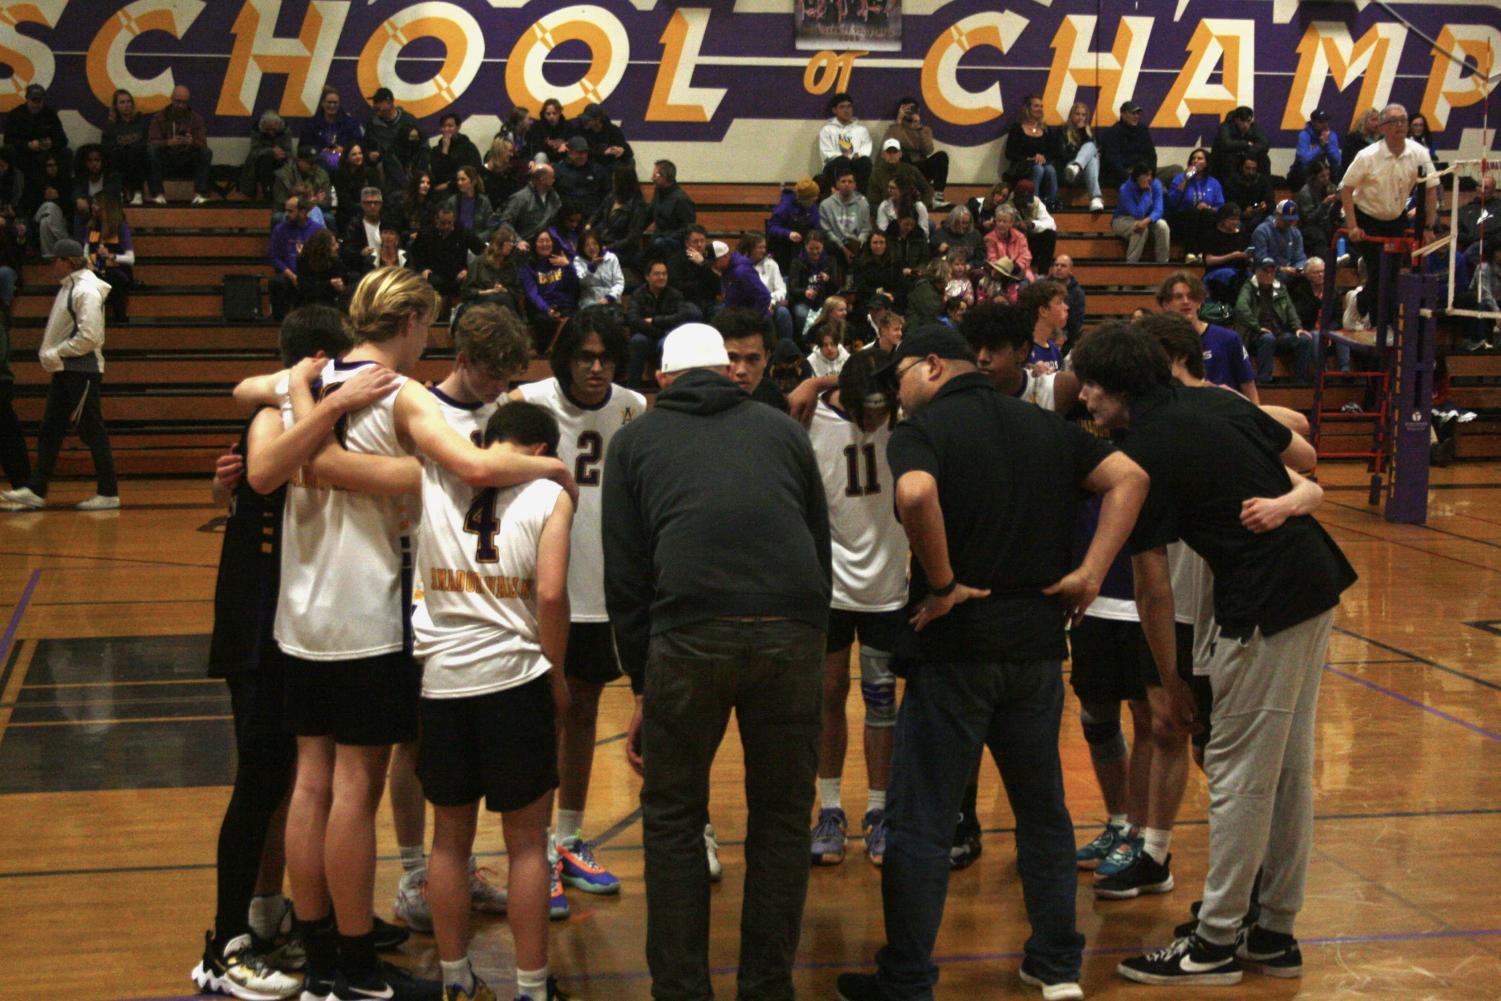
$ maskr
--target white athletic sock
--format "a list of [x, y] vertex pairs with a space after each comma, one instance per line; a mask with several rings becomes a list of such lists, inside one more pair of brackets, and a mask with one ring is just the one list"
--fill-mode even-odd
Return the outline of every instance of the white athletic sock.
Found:
[[251, 929], [258, 938], [265, 940], [274, 939], [279, 932], [281, 923], [289, 905], [286, 897], [279, 893], [254, 896], [250, 902], [248, 914], [248, 922]]
[[1128, 830], [1131, 826], [1127, 814], [1123, 813], [1113, 814], [1109, 814], [1108, 825], [1122, 832]]
[[462, 989], [467, 994], [472, 994], [475, 987], [474, 975], [468, 956], [457, 961], [440, 961], [442, 985], [446, 986], [456, 986]]
[[836, 776], [832, 778], [818, 778], [818, 784], [821, 809], [835, 809], [842, 808], [842, 798], [841, 791], [842, 777]]
[[867, 799], [867, 811], [884, 810], [886, 805], [887, 794], [886, 790], [869, 789]]
[[584, 810], [566, 810], [559, 808], [557, 812], [556, 829], [558, 841], [573, 837], [581, 832]]
[[423, 871], [426, 867], [424, 847], [420, 844], [413, 846], [399, 846], [399, 855], [404, 873], [409, 873]]
[[547, 981], [549, 974], [549, 968], [544, 965], [540, 970], [530, 971], [517, 969], [517, 992], [518, 998], [527, 998], [533, 1001], [545, 1001], [547, 994]]
[[1142, 828], [1142, 834], [1144, 841], [1143, 851], [1159, 864], [1165, 863], [1171, 843], [1172, 833], [1171, 829], [1164, 829]]

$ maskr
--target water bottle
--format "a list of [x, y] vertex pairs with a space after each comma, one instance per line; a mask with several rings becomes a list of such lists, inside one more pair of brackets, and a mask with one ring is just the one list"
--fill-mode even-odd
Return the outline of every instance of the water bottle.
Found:
[[1345, 237], [1342, 236], [1338, 238], [1336, 249], [1336, 259], [1343, 257], [1347, 254], [1347, 241]]

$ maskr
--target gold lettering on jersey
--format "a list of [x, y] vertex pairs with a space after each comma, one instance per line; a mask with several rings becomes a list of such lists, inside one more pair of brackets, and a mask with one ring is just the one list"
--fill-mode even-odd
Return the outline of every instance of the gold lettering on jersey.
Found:
[[499, 599], [511, 599], [530, 600], [535, 592], [535, 579], [531, 578], [497, 575], [483, 575], [472, 571], [449, 568], [431, 568], [425, 589], [437, 592], [462, 593], [484, 593]]

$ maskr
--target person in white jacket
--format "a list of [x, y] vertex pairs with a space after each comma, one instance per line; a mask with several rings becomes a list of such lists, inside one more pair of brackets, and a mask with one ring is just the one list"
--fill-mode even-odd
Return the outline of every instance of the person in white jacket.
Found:
[[787, 288], [782, 271], [776, 260], [768, 253], [768, 242], [765, 235], [757, 232], [744, 234], [736, 250], [751, 261], [771, 297], [770, 313], [779, 339], [796, 342], [792, 317], [787, 305]]
[[76, 423], [79, 435], [92, 452], [98, 483], [98, 494], [76, 506], [83, 510], [106, 510], [119, 508], [118, 489], [108, 435], [102, 417], [99, 394], [104, 364], [102, 349], [105, 338], [103, 306], [111, 287], [90, 270], [83, 246], [73, 239], [61, 239], [54, 244], [53, 272], [61, 285], [48, 319], [38, 357], [44, 370], [53, 373], [38, 438], [38, 462], [27, 485], [0, 494], [0, 504], [10, 509], [39, 509], [45, 506], [48, 486], [63, 440], [71, 424]]
[[822, 189], [824, 193], [832, 192], [841, 170], [853, 170], [856, 181], [856, 190], [862, 192], [867, 190], [872, 169], [873, 142], [868, 129], [855, 118], [853, 100], [848, 92], [840, 92], [833, 95], [828, 106], [831, 117], [819, 131], [819, 151], [822, 164]]
[[606, 303], [619, 305], [624, 289], [624, 275], [618, 258], [614, 253], [604, 248], [596, 231], [588, 229], [580, 239], [578, 253], [572, 264], [579, 280], [579, 309]]

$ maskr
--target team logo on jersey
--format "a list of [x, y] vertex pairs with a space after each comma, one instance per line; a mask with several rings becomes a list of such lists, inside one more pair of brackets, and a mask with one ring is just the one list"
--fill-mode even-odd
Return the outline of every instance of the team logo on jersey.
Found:
[[623, 426], [631, 421], [635, 416], [632, 408], [628, 406], [623, 409], [621, 413], [621, 426]]

